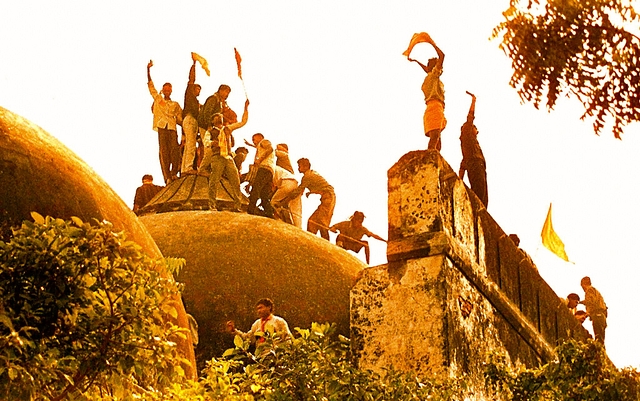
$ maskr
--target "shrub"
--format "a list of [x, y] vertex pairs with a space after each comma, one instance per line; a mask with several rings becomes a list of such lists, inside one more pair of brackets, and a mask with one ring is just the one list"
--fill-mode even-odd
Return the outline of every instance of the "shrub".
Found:
[[150, 260], [138, 245], [127, 240], [123, 232], [115, 232], [109, 222], [90, 224], [73, 217], [71, 222], [33, 214], [34, 222], [24, 222], [21, 227], [14, 229], [9, 241], [0, 241], [0, 399], [38, 400], [89, 399], [94, 393], [121, 398], [182, 381], [181, 357], [177, 354], [175, 338], [185, 334], [167, 318], [178, 315], [170, 299], [180, 290], [176, 282], [161, 275], [157, 264], [167, 262]]

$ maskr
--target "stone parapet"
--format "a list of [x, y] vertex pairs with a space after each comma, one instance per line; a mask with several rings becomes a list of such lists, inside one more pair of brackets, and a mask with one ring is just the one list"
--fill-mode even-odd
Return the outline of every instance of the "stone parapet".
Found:
[[403, 156], [388, 172], [389, 207], [388, 264], [364, 270], [351, 292], [351, 333], [353, 348], [361, 366], [380, 371], [389, 366], [414, 371], [422, 375], [466, 373], [477, 371], [490, 352], [503, 352], [515, 365], [534, 366], [554, 358], [553, 350], [558, 343], [569, 338], [585, 338], [586, 332], [540, 275], [528, 255], [514, 244], [488, 213], [484, 206], [471, 190], [467, 188], [437, 151], [414, 151]]

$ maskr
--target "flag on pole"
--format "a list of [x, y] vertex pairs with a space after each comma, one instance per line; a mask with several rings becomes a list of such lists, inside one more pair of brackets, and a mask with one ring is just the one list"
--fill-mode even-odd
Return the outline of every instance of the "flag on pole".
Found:
[[208, 76], [210, 76], [210, 71], [208, 67], [208, 63], [206, 59], [203, 57], [194, 52], [192, 52], [192, 58], [200, 63], [201, 66], [207, 75]]
[[407, 57], [409, 57], [412, 50], [415, 45], [419, 43], [433, 43], [433, 41], [429, 34], [425, 32], [420, 32], [422, 33], [416, 33], [413, 35], [409, 45], [407, 49], [403, 54]]
[[550, 203], [549, 210], [541, 232], [542, 242], [545, 247], [562, 259], [569, 262], [569, 260], [564, 248], [564, 244], [557, 234], [553, 228], [552, 223], [551, 217], [552, 213], [552, 207]]
[[234, 46], [235, 57], [237, 65], [238, 75], [241, 80], [242, 80], [242, 76], [241, 63], [242, 60], [240, 55], [236, 48]]

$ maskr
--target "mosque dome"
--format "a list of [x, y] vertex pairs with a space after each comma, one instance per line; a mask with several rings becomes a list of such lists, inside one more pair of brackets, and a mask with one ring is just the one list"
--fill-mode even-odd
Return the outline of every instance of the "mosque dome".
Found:
[[225, 211], [191, 210], [144, 215], [140, 218], [165, 256], [186, 258], [186, 265], [177, 279], [184, 284], [183, 299], [188, 313], [194, 316], [199, 325], [199, 343], [196, 349], [198, 364], [222, 354], [225, 349], [233, 346], [233, 337], [225, 331], [225, 321], [234, 320], [237, 328], [246, 332], [256, 318], [255, 303], [259, 298], [271, 298], [275, 304], [275, 314], [286, 319], [292, 331], [295, 327], [308, 328], [312, 322], [335, 322], [341, 335], [349, 335], [349, 292], [357, 276], [367, 266], [353, 255], [327, 241], [291, 225], [262, 217]]
[[[35, 211], [42, 215], [66, 219], [76, 216], [85, 221], [94, 219], [110, 221], [117, 230], [125, 230], [128, 238], [139, 244], [148, 255], [154, 258], [163, 257], [151, 236], [124, 202], [90, 167], [64, 145], [41, 128], [27, 120], [5, 109], [0, 106], [0, 235], [8, 234], [8, 228], [25, 220], [31, 220], [30, 213]], [[182, 355], [189, 359], [193, 359], [193, 349], [189, 341], [182, 341], [179, 347]], [[187, 316], [181, 303], [177, 308], [179, 325], [188, 328]]]

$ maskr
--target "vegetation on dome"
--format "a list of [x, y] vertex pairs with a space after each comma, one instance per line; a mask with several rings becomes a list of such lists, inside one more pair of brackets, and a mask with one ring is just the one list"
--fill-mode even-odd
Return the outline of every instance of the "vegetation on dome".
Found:
[[145, 256], [138, 245], [126, 240], [124, 234], [115, 232], [108, 222], [90, 224], [75, 218], [68, 221], [33, 214], [35, 222], [24, 222], [20, 228], [14, 228], [10, 240], [0, 242], [0, 399], [13, 400], [225, 400], [229, 401], [268, 400], [463, 400], [478, 392], [477, 383], [483, 383], [481, 390], [488, 400], [640, 400], [640, 373], [633, 369], [618, 369], [608, 360], [602, 346], [592, 341], [584, 343], [570, 341], [557, 348], [558, 359], [538, 368], [516, 370], [500, 356], [490, 356], [483, 372], [448, 378], [418, 378], [413, 374], [389, 368], [382, 374], [358, 367], [352, 355], [349, 340], [335, 334], [335, 325], [313, 323], [309, 329], [297, 329], [294, 340], [278, 344], [270, 337], [253, 352], [250, 344], [236, 336], [235, 346], [221, 357], [210, 360], [198, 381], [186, 380], [180, 365], [187, 362], [179, 356], [174, 339], [183, 332], [166, 317], [177, 314], [170, 300], [180, 289], [179, 285], [159, 273], [159, 262], [176, 272], [185, 261], [172, 259], [154, 261]]

